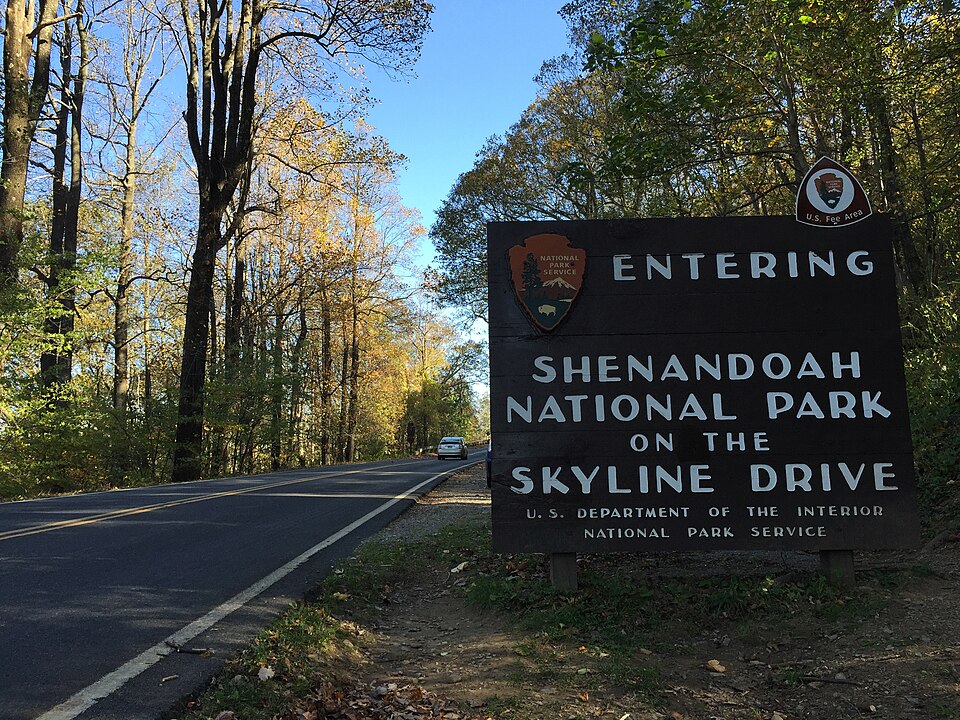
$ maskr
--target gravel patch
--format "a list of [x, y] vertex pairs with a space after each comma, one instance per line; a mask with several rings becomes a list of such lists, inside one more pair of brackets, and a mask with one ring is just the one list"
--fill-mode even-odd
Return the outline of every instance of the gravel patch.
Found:
[[400, 541], [411, 541], [435, 533], [451, 523], [490, 522], [490, 491], [486, 486], [483, 462], [467, 468], [456, 472], [428, 493], [417, 499], [415, 503], [396, 519], [370, 538], [368, 542], [388, 543]]

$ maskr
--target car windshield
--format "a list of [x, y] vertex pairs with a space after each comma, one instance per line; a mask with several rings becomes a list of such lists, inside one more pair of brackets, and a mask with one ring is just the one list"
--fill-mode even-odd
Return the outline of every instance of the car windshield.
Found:
[[445, 437], [441, 439], [441, 443], [455, 443], [455, 444], [463, 442], [462, 438], [458, 437]]

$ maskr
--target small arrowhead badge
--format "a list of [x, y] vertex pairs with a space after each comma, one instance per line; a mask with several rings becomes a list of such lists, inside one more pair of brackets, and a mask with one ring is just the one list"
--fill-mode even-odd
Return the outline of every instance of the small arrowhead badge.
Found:
[[822, 156], [803, 178], [798, 191], [796, 206], [796, 219], [801, 223], [821, 227], [838, 227], [858, 222], [873, 214], [865, 192], [859, 182], [850, 171], [838, 162]]
[[535, 327], [544, 332], [552, 332], [569, 313], [582, 285], [586, 266], [586, 250], [579, 248], [572, 248], [567, 237], [557, 234], [539, 234], [525, 239], [521, 244], [513, 246], [508, 253], [512, 284], [518, 300]]

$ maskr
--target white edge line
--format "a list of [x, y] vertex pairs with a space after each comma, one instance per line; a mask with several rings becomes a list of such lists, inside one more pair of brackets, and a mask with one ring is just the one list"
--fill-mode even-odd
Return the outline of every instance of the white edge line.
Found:
[[164, 657], [175, 652], [166, 642], [182, 645], [187, 643], [220, 621], [289, 574], [316, 554], [330, 546], [375, 517], [436, 479], [476, 463], [474, 462], [436, 474], [381, 505], [322, 541], [209, 612], [142, 653], [87, 687], [79, 691], [67, 700], [41, 715], [35, 720], [72, 720], [100, 700], [119, 689], [127, 682], [156, 664]]

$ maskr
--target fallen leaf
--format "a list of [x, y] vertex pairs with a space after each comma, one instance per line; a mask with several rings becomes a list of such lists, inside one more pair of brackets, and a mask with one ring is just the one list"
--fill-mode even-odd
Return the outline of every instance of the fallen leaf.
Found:
[[578, 693], [578, 697], [581, 701], [586, 702], [588, 702], [590, 698], [589, 693], [586, 691], [582, 691]]
[[347, 594], [342, 592], [336, 592], [331, 596], [337, 600], [344, 601], [348, 600], [351, 597]]
[[258, 672], [258, 679], [264, 682], [275, 676], [275, 672], [273, 668], [268, 666], [269, 667], [261, 667]]
[[456, 566], [450, 570], [450, 573], [457, 573], [461, 572], [468, 566], [468, 562], [464, 561]]
[[719, 661], [715, 659], [711, 659], [705, 663], [705, 668], [713, 672], [722, 673], [726, 672], [726, 668]]

